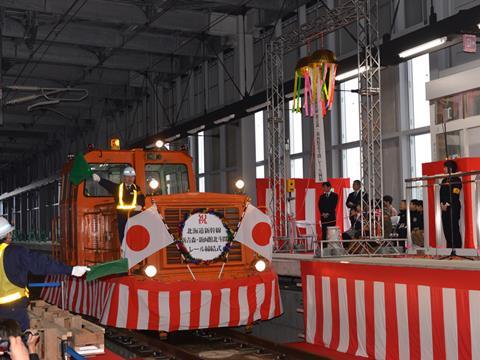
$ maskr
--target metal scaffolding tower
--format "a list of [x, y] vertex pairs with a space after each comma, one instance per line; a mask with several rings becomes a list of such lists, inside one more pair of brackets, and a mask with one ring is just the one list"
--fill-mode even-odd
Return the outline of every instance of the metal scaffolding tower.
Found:
[[[378, 45], [378, 0], [345, 0], [333, 9], [329, 9], [321, 2], [316, 17], [298, 28], [272, 40], [266, 47], [266, 75], [268, 114], [267, 118], [269, 186], [271, 193], [268, 203], [269, 212], [274, 226], [274, 236], [277, 240], [286, 237], [288, 232], [287, 200], [285, 182], [287, 178], [285, 126], [286, 114], [284, 86], [283, 59], [285, 54], [312, 41], [353, 23], [357, 23], [357, 36], [359, 82], [359, 93], [361, 120], [361, 160], [362, 179], [366, 189], [373, 199], [383, 199], [380, 109], [380, 65]], [[375, 228], [380, 224], [383, 232], [383, 216], [378, 220], [375, 216], [375, 208], [364, 204], [364, 209], [368, 208], [367, 221]], [[382, 209], [381, 202], [376, 204]], [[375, 232], [371, 233], [371, 237], [375, 237]]]
[[383, 229], [384, 220], [383, 213], [383, 177], [382, 154], [381, 106], [380, 65], [378, 18], [378, 0], [364, 0], [358, 2], [357, 11], [357, 42], [358, 68], [359, 74], [358, 81], [360, 113], [360, 133], [361, 173], [364, 190], [368, 193], [368, 197], [362, 197], [362, 210], [364, 223], [368, 224], [369, 233], [365, 233], [362, 225], [362, 238], [383, 239]]
[[283, 58], [284, 54], [282, 41], [275, 40], [267, 44], [266, 51], [267, 100], [268, 104], [267, 133], [268, 131], [268, 151], [269, 187], [271, 190], [271, 195], [268, 206], [270, 215], [274, 226], [274, 238], [278, 239], [287, 235], [288, 231], [288, 226], [286, 213], [287, 209], [287, 201], [285, 181], [287, 172], [285, 158], [286, 158], [285, 139], [285, 96], [284, 91]]

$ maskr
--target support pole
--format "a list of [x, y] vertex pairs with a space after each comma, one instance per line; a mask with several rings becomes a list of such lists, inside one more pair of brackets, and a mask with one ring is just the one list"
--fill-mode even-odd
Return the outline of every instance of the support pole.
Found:
[[0, 7], [0, 126], [1, 128], [4, 124], [3, 103], [3, 35], [4, 15], [5, 15], [3, 7]]
[[382, 149], [381, 112], [380, 65], [380, 52], [378, 47], [380, 40], [378, 28], [378, 0], [357, 0], [357, 40], [360, 122], [360, 131], [361, 170], [362, 182], [365, 190], [368, 194], [368, 198], [362, 196], [362, 219], [368, 226], [368, 234], [362, 229], [362, 237], [372, 239], [383, 239], [384, 235], [383, 228], [383, 184]]

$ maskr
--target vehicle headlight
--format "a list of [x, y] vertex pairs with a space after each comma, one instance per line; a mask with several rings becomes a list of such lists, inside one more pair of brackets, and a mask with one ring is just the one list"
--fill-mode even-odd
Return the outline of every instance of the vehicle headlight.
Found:
[[157, 268], [153, 265], [149, 265], [145, 267], [143, 271], [144, 271], [145, 275], [150, 278], [154, 277], [157, 273]]
[[152, 178], [149, 182], [149, 187], [153, 190], [157, 189], [159, 185], [158, 179], [157, 181], [155, 178]]
[[254, 266], [255, 266], [255, 268], [258, 272], [262, 272], [266, 269], [267, 265], [265, 261], [261, 259], [259, 260], [257, 260]]

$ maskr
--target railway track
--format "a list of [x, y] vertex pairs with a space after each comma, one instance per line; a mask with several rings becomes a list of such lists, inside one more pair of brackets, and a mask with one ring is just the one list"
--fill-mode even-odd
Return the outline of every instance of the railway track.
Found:
[[262, 339], [230, 329], [213, 329], [198, 331], [185, 331], [169, 334], [168, 339], [160, 340], [158, 332], [136, 331], [114, 328], [106, 328], [105, 338], [108, 346], [127, 358], [136, 358], [162, 360], [201, 360], [216, 359], [245, 360], [298, 360], [321, 359], [320, 357], [280, 344]]

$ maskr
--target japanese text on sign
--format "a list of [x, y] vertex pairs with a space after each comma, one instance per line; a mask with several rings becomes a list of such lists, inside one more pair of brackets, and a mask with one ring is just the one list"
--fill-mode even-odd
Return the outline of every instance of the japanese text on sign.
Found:
[[198, 213], [190, 216], [185, 222], [185, 223], [182, 235], [182, 241], [192, 257], [203, 260], [211, 260], [217, 258], [222, 252], [228, 241], [228, 236], [227, 231], [222, 223], [221, 219], [217, 216], [213, 214], [202, 214]]

